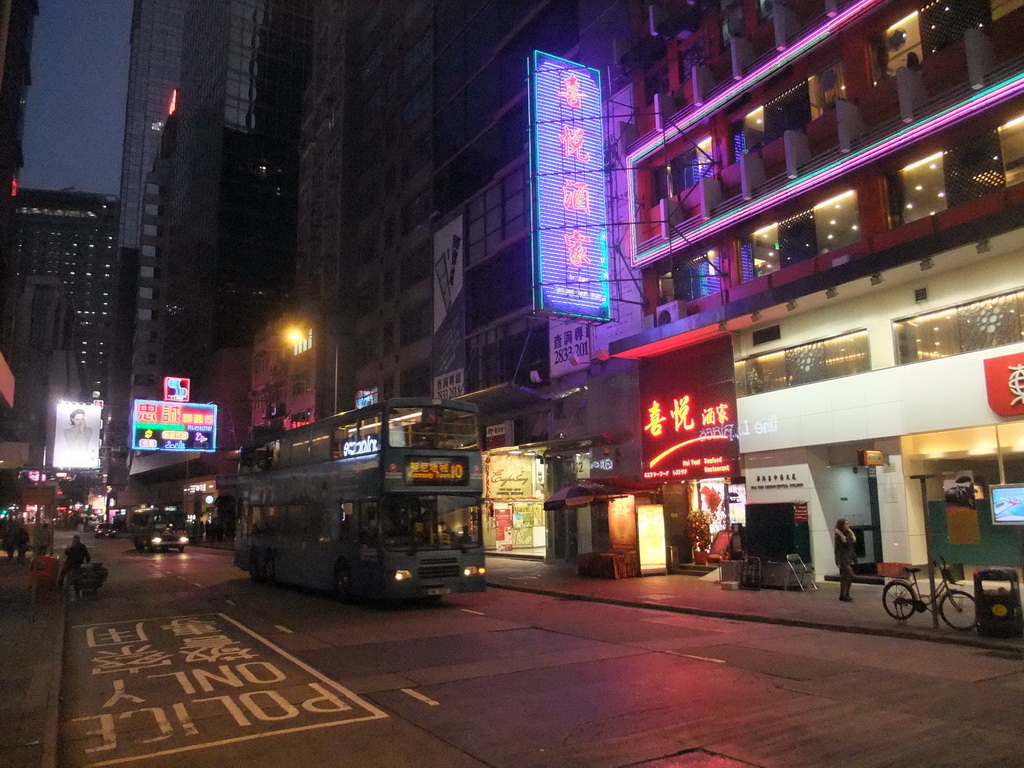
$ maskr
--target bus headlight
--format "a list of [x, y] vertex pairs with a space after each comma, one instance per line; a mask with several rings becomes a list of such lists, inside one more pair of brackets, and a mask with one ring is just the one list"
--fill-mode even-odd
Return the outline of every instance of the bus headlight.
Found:
[[163, 540], [159, 537], [155, 537], [151, 539], [151, 543], [154, 544], [161, 544]]
[[464, 576], [468, 576], [483, 575], [486, 573], [486, 568], [483, 566], [467, 566], [463, 572]]
[[181, 544], [185, 544], [189, 541], [188, 537], [183, 536], [179, 538], [179, 543]]
[[409, 580], [412, 579], [412, 573], [408, 570], [401, 569], [403, 570], [396, 570], [394, 574], [394, 579], [397, 581]]

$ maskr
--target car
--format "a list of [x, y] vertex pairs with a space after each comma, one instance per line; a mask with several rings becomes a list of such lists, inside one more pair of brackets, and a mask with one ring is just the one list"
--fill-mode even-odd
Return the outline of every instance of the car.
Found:
[[112, 524], [99, 524], [95, 526], [94, 535], [97, 538], [115, 538], [118, 532]]

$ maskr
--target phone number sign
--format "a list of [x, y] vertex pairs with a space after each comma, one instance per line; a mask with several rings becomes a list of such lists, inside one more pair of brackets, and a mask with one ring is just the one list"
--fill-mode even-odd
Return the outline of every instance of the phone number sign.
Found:
[[133, 450], [212, 452], [216, 449], [217, 406], [212, 404], [143, 400], [135, 400], [133, 406]]

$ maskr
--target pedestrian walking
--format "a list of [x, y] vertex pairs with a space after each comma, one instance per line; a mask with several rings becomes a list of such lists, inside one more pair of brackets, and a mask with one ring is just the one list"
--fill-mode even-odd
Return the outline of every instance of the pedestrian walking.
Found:
[[836, 522], [834, 534], [834, 549], [835, 561], [840, 573], [840, 590], [839, 601], [852, 602], [850, 592], [854, 577], [852, 566], [856, 563], [856, 536], [845, 518], [841, 518]]
[[77, 596], [76, 576], [82, 565], [91, 561], [91, 556], [86, 547], [81, 541], [80, 535], [73, 535], [72, 544], [67, 547], [64, 553], [64, 559], [58, 579], [58, 588], [63, 587], [66, 578], [75, 587]]
[[23, 564], [25, 560], [25, 553], [30, 549], [31, 538], [28, 529], [23, 525], [19, 525], [16, 537], [16, 544], [18, 555], [18, 560], [19, 564]]

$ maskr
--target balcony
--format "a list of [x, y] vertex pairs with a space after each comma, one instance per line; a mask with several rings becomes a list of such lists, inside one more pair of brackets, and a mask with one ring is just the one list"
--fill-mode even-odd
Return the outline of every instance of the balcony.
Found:
[[829, 150], [815, 154], [809, 152], [805, 162], [796, 162], [789, 150], [782, 151], [786, 167], [780, 170], [777, 147], [768, 146], [765, 150], [765, 164], [773, 174], [747, 197], [734, 183], [724, 189], [732, 195], [723, 198], [707, 215], [693, 216], [673, 225], [662, 238], [654, 238], [638, 244], [633, 265], [643, 265], [674, 251], [683, 246], [696, 244], [769, 210], [774, 210], [796, 197], [831, 184], [841, 176], [896, 156], [915, 143], [949, 127], [959, 125], [985, 111], [997, 108], [1024, 93], [1024, 56], [986, 74], [983, 88], [975, 88], [968, 77], [966, 64], [959, 70], [962, 76], [960, 82], [937, 97], [925, 100], [918, 98], [911, 108], [910, 123], [906, 117], [907, 105], [870, 130], [852, 138], [845, 147], [838, 142], [821, 142], [832, 146]]

